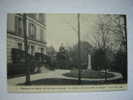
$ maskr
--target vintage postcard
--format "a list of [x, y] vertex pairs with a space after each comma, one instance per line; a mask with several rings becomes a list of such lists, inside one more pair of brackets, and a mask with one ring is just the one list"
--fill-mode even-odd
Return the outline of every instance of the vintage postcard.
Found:
[[76, 92], [99, 91], [126, 90], [127, 88], [127, 73], [128, 75], [127, 66], [127, 22], [126, 15], [122, 14], [102, 14], [66, 13], [67, 14], [60, 13], [56, 14], [38, 13], [8, 13], [7, 16], [7, 82], [8, 92], [13, 92], [17, 93], [22, 92], [26, 93], [31, 92]]

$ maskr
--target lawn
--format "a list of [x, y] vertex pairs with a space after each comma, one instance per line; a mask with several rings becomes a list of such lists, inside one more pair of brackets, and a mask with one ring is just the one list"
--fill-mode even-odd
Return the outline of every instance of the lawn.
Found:
[[[81, 78], [85, 78], [94, 79], [101, 79], [105, 78], [105, 73], [105, 72], [98, 71], [90, 70], [81, 70]], [[64, 74], [64, 76], [71, 77], [73, 77], [78, 78], [79, 74], [78, 70], [76, 69], [72, 70], [71, 72]], [[111, 73], [107, 73], [107, 76], [106, 77], [109, 78], [113, 77], [115, 76]]]

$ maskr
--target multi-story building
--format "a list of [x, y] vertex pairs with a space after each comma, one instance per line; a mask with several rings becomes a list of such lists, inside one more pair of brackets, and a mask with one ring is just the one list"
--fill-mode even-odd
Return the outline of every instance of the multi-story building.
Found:
[[[26, 30], [28, 45], [28, 53], [32, 55], [36, 54], [34, 53], [39, 53], [46, 54], [46, 30], [45, 19], [45, 15], [43, 14], [26, 14], [26, 17], [27, 21], [26, 19], [27, 32]], [[11, 63], [13, 62], [12, 59], [12, 49], [15, 48], [20, 49], [24, 51], [24, 36], [23, 19], [23, 14], [16, 13], [18, 14], [8, 14], [7, 19], [7, 63]]]

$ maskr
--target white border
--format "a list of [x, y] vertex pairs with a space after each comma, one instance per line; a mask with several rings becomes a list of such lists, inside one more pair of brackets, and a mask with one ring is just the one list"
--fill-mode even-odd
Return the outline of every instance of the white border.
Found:
[[[69, 100], [67, 99], [74, 100], [90, 100], [133, 100], [133, 73], [132, 75], [133, 69], [133, 60], [132, 62], [133, 56], [133, 52], [132, 54], [133, 48], [133, 1], [131, 0], [9, 0], [11, 1], [5, 0], [0, 0], [0, 27], [0, 76], [0, 100], [49, 100]], [[96, 92], [70, 93], [47, 93], [43, 94], [43, 93], [30, 94], [26, 94], [22, 93], [18, 94], [12, 93], [14, 94], [8, 93], [7, 89], [6, 74], [6, 14], [12, 12], [34, 12], [53, 13], [75, 13], [79, 12], [86, 13], [104, 13], [127, 14], [128, 32], [128, 80], [129, 78], [128, 85], [128, 90], [126, 91], [122, 91], [102, 92]]]

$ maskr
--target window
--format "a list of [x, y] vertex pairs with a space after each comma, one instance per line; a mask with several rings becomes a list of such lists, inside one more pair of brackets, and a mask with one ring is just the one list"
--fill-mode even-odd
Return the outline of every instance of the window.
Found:
[[18, 35], [22, 35], [23, 31], [23, 20], [21, 16], [16, 16], [15, 19], [15, 24], [16, 32]]
[[44, 48], [41, 48], [41, 54], [45, 53], [44, 52]]
[[44, 23], [44, 14], [39, 14], [39, 20], [43, 25]]
[[18, 49], [22, 50], [22, 43], [18, 43]]
[[36, 39], [36, 26], [34, 24], [30, 23], [29, 24], [29, 38], [32, 39]]
[[34, 46], [31, 46], [31, 55], [34, 55]]
[[40, 40], [43, 41], [44, 41], [44, 33], [42, 29], [40, 29]]

